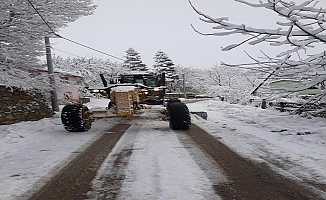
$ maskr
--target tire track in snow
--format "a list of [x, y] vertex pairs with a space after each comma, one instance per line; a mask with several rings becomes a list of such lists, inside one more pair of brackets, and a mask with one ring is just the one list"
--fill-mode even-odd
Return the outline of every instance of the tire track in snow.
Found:
[[218, 165], [222, 167], [227, 177], [232, 182], [224, 184], [218, 184], [214, 186], [218, 194], [222, 196], [224, 200], [282, 200], [322, 200], [323, 198], [303, 185], [276, 173], [264, 163], [256, 163], [241, 157], [215, 138], [215, 137], [209, 134], [194, 124], [193, 127], [187, 132], [201, 148], [211, 155]]
[[[161, 120], [161, 116], [158, 110], [153, 109], [145, 111], [145, 115], [140, 117], [133, 121], [134, 123], [130, 129], [123, 136], [112, 153], [107, 159], [99, 172], [94, 184], [94, 191], [89, 195], [90, 199], [106, 199], [111, 200], [115, 199], [124, 200], [152, 200], [156, 199], [161, 200], [171, 199], [176, 200], [180, 199], [195, 200], [218, 200], [222, 199], [215, 193], [214, 185], [209, 178], [209, 173], [204, 172], [203, 168], [194, 160], [193, 155], [189, 150], [194, 151], [200, 150], [193, 142], [187, 142], [190, 138], [182, 132], [170, 130], [167, 122]], [[116, 168], [113, 166], [117, 155], [123, 153], [127, 148], [132, 150], [125, 160], [127, 164]], [[114, 174], [118, 174], [122, 178], [117, 181], [119, 187], [112, 189], [113, 180], [109, 178], [105, 179], [104, 177], [114, 177]], [[200, 156], [208, 156], [201, 152]], [[108, 195], [104, 198], [107, 193]]]
[[109, 130], [93, 143], [83, 152], [82, 152], [65, 167], [55, 176], [39, 191], [34, 194], [29, 200], [62, 200], [83, 199], [87, 198], [87, 192], [90, 190], [91, 184], [90, 184], [104, 160], [111, 151], [117, 142], [123, 134], [130, 126], [130, 124], [117, 124]]

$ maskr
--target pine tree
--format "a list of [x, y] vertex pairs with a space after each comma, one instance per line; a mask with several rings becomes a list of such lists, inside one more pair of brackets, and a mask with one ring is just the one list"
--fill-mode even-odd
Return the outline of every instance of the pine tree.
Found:
[[157, 72], [162, 73], [164, 72], [166, 74], [166, 78], [175, 79], [177, 78], [175, 67], [175, 66], [172, 60], [168, 57], [166, 53], [162, 51], [158, 51], [155, 55], [154, 57], [155, 65], [154, 63], [154, 68]]
[[126, 52], [126, 60], [124, 62], [124, 66], [127, 67], [133, 71], [148, 71], [148, 69], [144, 63], [142, 62], [140, 54], [135, 50], [133, 48], [129, 48]]

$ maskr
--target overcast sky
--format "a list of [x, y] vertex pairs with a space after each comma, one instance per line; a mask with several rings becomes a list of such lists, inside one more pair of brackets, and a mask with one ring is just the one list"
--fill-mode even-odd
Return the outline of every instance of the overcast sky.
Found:
[[[140, 52], [144, 62], [150, 67], [153, 63], [153, 55], [158, 50], [164, 50], [175, 63], [187, 67], [210, 67], [221, 61], [232, 62], [243, 62], [249, 59], [242, 52], [245, 49], [254, 54], [260, 49], [253, 47], [249, 48], [245, 46], [229, 52], [222, 52], [220, 47], [230, 44], [234, 40], [239, 40], [239, 38], [225, 37], [207, 37], [199, 35], [191, 29], [190, 24], [194, 24], [198, 28], [203, 31], [209, 31], [208, 25], [200, 23], [196, 14], [191, 8], [187, 0], [95, 0], [98, 7], [94, 15], [81, 18], [64, 29], [61, 30], [60, 34], [72, 39], [120, 57], [124, 57], [124, 51], [131, 47]], [[201, 10], [215, 17], [229, 16], [231, 21], [253, 25], [263, 28], [269, 28], [274, 24], [276, 16], [265, 10], [255, 9], [251, 8], [230, 0], [193, 0], [194, 4]], [[69, 56], [106, 57], [62, 40], [54, 40], [53, 43], [55, 55]]]

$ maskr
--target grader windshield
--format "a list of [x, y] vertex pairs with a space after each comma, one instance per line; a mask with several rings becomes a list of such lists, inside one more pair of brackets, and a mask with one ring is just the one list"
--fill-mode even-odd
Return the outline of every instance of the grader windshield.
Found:
[[148, 87], [154, 88], [155, 87], [165, 86], [165, 75], [163, 74], [158, 75], [153, 73], [135, 73], [133, 74], [123, 74], [119, 76], [119, 82], [122, 83], [128, 83], [133, 84], [137, 83], [142, 84]]

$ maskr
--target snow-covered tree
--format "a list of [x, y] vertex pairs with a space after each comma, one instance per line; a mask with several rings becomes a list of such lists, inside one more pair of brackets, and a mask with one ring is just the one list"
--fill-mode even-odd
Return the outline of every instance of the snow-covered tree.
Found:
[[156, 52], [156, 53], [154, 56], [154, 66], [153, 66], [156, 71], [162, 73], [163, 71], [166, 75], [166, 78], [172, 79], [176, 79], [178, 77], [176, 73], [175, 65], [172, 60], [168, 57], [166, 53], [160, 50], [161, 51]]
[[[222, 97], [229, 102], [236, 103], [245, 103], [249, 101], [250, 97], [250, 92], [257, 84], [257, 75], [248, 70], [243, 69], [241, 70], [218, 65], [211, 68], [206, 69], [202, 67], [193, 68], [176, 66], [177, 73], [182, 77], [185, 76], [185, 85], [187, 93], [203, 94], [208, 95], [214, 97]], [[183, 92], [183, 80], [179, 79], [176, 88], [176, 92]]]
[[124, 69], [121, 64], [113, 63], [109, 60], [105, 60], [96, 58], [85, 58], [87, 57], [71, 58], [56, 57], [52, 60], [54, 60], [54, 66], [58, 71], [65, 72], [80, 76], [84, 79], [85, 86], [94, 87], [103, 87], [102, 82], [100, 78], [100, 74], [104, 74], [108, 81], [116, 76], [120, 73], [124, 73]]
[[142, 61], [140, 54], [134, 49], [133, 48], [129, 48], [126, 52], [126, 54], [124, 64], [125, 67], [130, 69], [134, 71], [147, 71], [148, 69], [144, 63]]
[[260, 80], [258, 78], [260, 74], [255, 73], [249, 70], [243, 69], [237, 69], [229, 67], [222, 65], [217, 65], [210, 69], [208, 73], [209, 75], [208, 80], [209, 88], [208, 90], [210, 95], [216, 96], [216, 95], [225, 97], [228, 101], [235, 102], [245, 101], [249, 99], [251, 91], [258, 85]]
[[[34, 79], [30, 78], [27, 73], [28, 69], [35, 67], [41, 67], [38, 63], [39, 57], [45, 53], [44, 46], [44, 36], [54, 36], [52, 31], [56, 31], [70, 22], [76, 21], [79, 17], [89, 15], [94, 11], [95, 7], [92, 0], [72, 0], [68, 1], [62, 0], [31, 0], [32, 3], [53, 29], [51, 31], [45, 24], [40, 17], [27, 1], [15, 0], [7, 0], [1, 2], [0, 7], [1, 12], [0, 17], [0, 68], [3, 73], [0, 74], [0, 84], [8, 85], [8, 84], [20, 87], [24, 86], [20, 84], [22, 77], [24, 77], [25, 86], [40, 85], [37, 83], [33, 83]], [[9, 78], [12, 80], [10, 83], [3, 81]]]
[[[319, 1], [312, 0], [306, 1], [297, 1], [299, 2], [284, 0], [263, 0], [255, 2], [246, 0], [234, 0], [237, 2], [250, 7], [266, 9], [278, 15], [280, 19], [275, 22], [276, 28], [270, 28], [271, 26], [264, 28], [254, 27], [244, 24], [238, 24], [229, 22], [227, 17], [212, 17], [203, 12], [199, 11], [190, 0], [189, 1], [192, 7], [200, 17], [201, 21], [211, 26], [215, 32], [207, 33], [201, 32], [193, 26], [193, 29], [200, 34], [205, 35], [217, 36], [240, 35], [246, 37], [242, 42], [231, 44], [221, 49], [227, 51], [234, 49], [244, 44], [257, 45], [260, 43], [266, 43], [280, 48], [283, 52], [278, 55], [271, 56], [262, 51], [262, 55], [257, 58], [251, 55], [247, 55], [254, 61], [250, 63], [234, 64], [224, 64], [230, 67], [246, 67], [260, 71], [265, 74], [265, 78], [262, 83], [268, 84], [271, 80], [288, 79], [301, 81], [303, 86], [292, 91], [288, 91], [286, 95], [311, 88], [312, 86], [321, 85], [326, 81], [326, 53], [321, 49], [325, 49], [326, 39], [326, 9], [319, 6]], [[326, 90], [324, 90], [312, 98], [312, 101], [319, 101], [326, 96]], [[316, 49], [320, 49], [320, 53], [315, 53]]]

